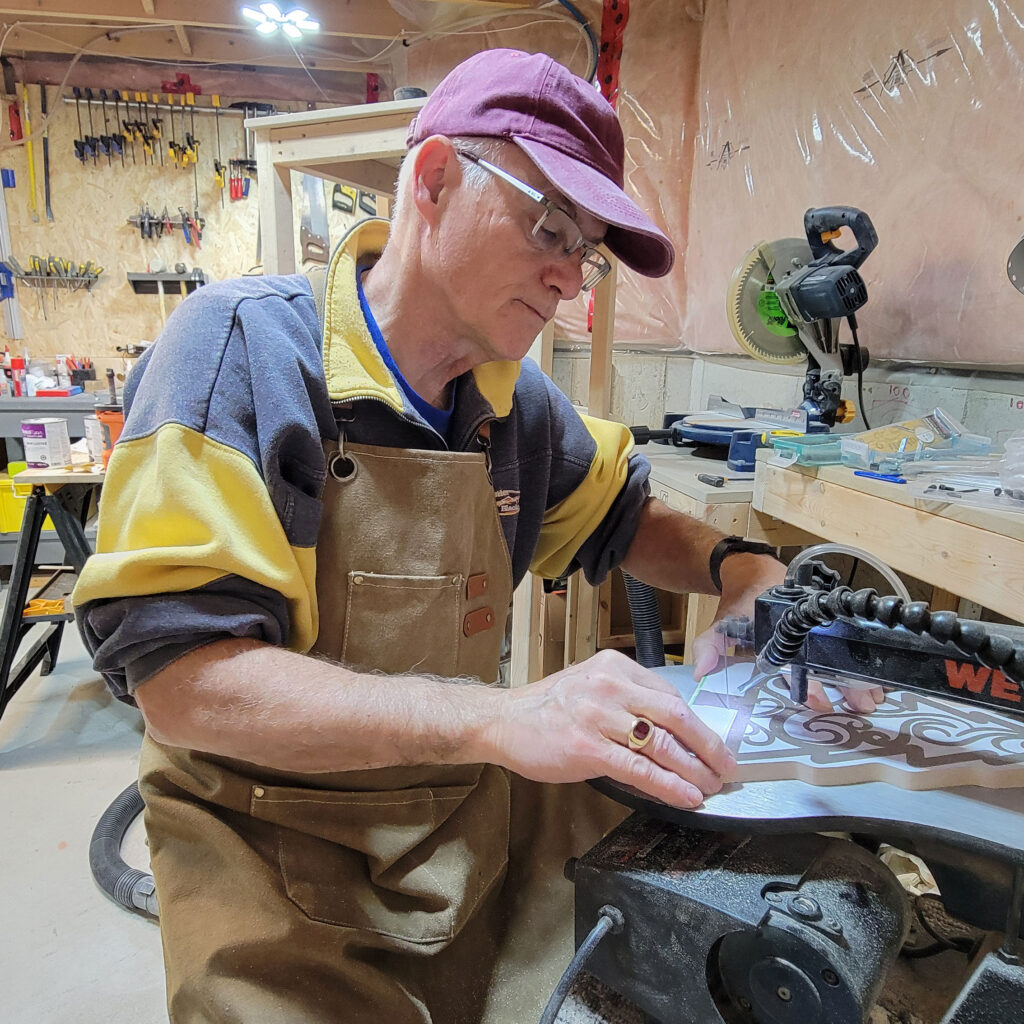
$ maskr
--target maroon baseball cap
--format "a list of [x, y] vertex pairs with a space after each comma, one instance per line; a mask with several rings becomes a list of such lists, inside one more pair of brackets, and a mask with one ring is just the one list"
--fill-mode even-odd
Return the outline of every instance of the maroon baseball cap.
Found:
[[558, 190], [578, 207], [609, 225], [605, 241], [609, 249], [632, 269], [651, 278], [666, 275], [674, 263], [674, 249], [668, 238], [623, 191], [624, 140], [614, 109], [596, 89], [545, 54], [533, 54], [511, 49], [490, 49], [473, 56], [457, 66], [441, 81], [411, 124], [406, 142], [409, 148], [432, 135], [499, 137], [514, 142]]

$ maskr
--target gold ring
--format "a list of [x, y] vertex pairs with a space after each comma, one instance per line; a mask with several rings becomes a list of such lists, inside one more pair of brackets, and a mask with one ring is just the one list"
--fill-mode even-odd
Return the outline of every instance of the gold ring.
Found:
[[628, 747], [632, 750], [639, 750], [648, 744], [653, 735], [654, 729], [654, 723], [647, 718], [641, 716], [634, 719], [628, 734], [627, 739]]

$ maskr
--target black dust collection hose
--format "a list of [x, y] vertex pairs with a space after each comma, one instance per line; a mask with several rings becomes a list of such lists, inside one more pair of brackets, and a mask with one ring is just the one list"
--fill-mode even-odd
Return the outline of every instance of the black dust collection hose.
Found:
[[654, 588], [624, 572], [622, 576], [626, 589], [635, 640], [637, 662], [642, 666], [648, 668], [664, 667], [666, 663], [662, 628], [657, 594]]
[[137, 785], [134, 781], [113, 802], [104, 813], [95, 827], [90, 844], [89, 859], [93, 876], [100, 888], [113, 900], [126, 909], [149, 919], [158, 919], [158, 907], [153, 875], [129, 866], [121, 857], [121, 845], [131, 824], [145, 807]]

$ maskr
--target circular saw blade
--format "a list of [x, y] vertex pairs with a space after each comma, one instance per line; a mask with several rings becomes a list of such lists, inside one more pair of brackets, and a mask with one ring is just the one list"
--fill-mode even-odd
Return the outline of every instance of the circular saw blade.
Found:
[[810, 247], [805, 239], [789, 238], [753, 246], [733, 272], [727, 292], [727, 313], [731, 330], [738, 344], [756, 358], [770, 363], [785, 364], [801, 362], [806, 358], [807, 352], [797, 333], [796, 327], [789, 324], [770, 285], [774, 283], [773, 268], [789, 269], [797, 265], [806, 265], [811, 259]]

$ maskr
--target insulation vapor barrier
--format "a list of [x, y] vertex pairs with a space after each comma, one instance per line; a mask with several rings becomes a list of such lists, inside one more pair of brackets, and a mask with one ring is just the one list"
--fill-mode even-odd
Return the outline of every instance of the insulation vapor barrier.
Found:
[[[900, 4], [871, 0], [855, 5], [783, 0], [767, 5], [750, 0], [633, 0], [625, 35], [617, 109], [627, 138], [626, 188], [677, 244], [677, 265], [665, 279], [649, 281], [621, 268], [615, 336], [617, 345], [737, 355], [725, 312], [725, 295], [732, 272], [753, 243], [803, 235], [803, 214], [807, 208], [847, 204], [869, 213], [880, 243], [862, 269], [870, 300], [858, 315], [862, 338], [877, 359], [1012, 368], [1022, 365], [1020, 334], [1024, 299], [1007, 280], [1006, 257], [1024, 232], [1024, 135], [1018, 125], [1024, 102], [1024, 0], [913, 0]], [[528, 21], [492, 23], [502, 30], [427, 42], [408, 51], [409, 81], [430, 88], [455, 61], [489, 45], [545, 51], [583, 74], [586, 53], [570, 27]], [[565, 306], [556, 326], [558, 337], [586, 344], [584, 300]], [[576, 4], [596, 29], [601, 25], [601, 3], [581, 0]]]

